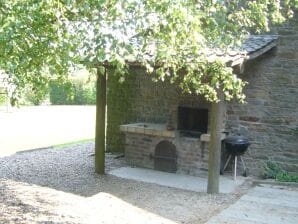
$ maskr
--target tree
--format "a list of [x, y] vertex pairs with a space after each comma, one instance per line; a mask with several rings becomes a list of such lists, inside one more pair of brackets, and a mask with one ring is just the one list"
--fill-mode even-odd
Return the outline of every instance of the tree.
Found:
[[12, 97], [12, 102], [16, 103], [25, 88], [25, 85], [31, 84], [34, 91], [42, 89], [49, 80], [54, 77], [64, 78], [67, 71], [75, 60], [72, 56], [72, 52], [76, 47], [75, 38], [72, 38], [67, 29], [66, 24], [63, 19], [63, 9], [58, 1], [13, 0], [13, 1], [5, 0], [0, 2], [0, 69], [10, 75], [10, 82], [16, 87]]
[[293, 10], [298, 8], [298, 0], [257, 0], [253, 1], [241, 0], [154, 0], [147, 1], [137, 0], [47, 0], [43, 1], [31, 0], [5, 0], [0, 2], [0, 69], [11, 75], [16, 88], [14, 99], [19, 94], [27, 82], [39, 89], [54, 76], [63, 78], [71, 66], [79, 62], [90, 68], [97, 67], [99, 84], [104, 86], [103, 74], [99, 66], [112, 66], [120, 81], [124, 79], [130, 63], [137, 62], [146, 67], [149, 74], [156, 80], [170, 79], [171, 82], [176, 83], [186, 92], [200, 94], [211, 102], [219, 102], [218, 92], [222, 91], [226, 100], [236, 99], [243, 103], [245, 97], [242, 92], [245, 82], [235, 75], [230, 67], [218, 59], [210, 61], [204, 52], [213, 49], [225, 50], [239, 46], [249, 34], [268, 32], [271, 25], [284, 22], [286, 18], [293, 16]]

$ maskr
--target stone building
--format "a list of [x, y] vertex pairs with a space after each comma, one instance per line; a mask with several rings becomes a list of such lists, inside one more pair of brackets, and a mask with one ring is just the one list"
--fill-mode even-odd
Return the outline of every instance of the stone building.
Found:
[[[108, 82], [107, 113], [108, 117], [107, 134], [107, 150], [125, 152], [126, 158], [130, 165], [159, 169], [155, 160], [163, 156], [161, 148], [167, 148], [168, 154], [176, 163], [176, 167], [168, 167], [168, 171], [196, 175], [202, 170], [207, 170], [208, 152], [208, 135], [210, 123], [210, 104], [199, 96], [183, 94], [178, 88], [166, 82], [153, 82], [149, 76], [145, 74], [145, 70], [139, 67], [132, 67], [130, 75], [124, 83], [120, 84], [116, 77], [110, 76]], [[267, 161], [273, 161], [279, 164], [288, 172], [298, 173], [298, 27], [298, 16], [277, 30], [278, 39], [273, 36], [261, 36], [249, 43], [245, 49], [247, 54], [243, 65], [244, 69], [240, 76], [249, 83], [244, 90], [247, 98], [245, 105], [234, 102], [227, 103], [223, 130], [231, 135], [240, 134], [248, 137], [251, 144], [244, 158], [251, 174], [261, 175], [263, 164]], [[238, 55], [230, 55], [235, 62]], [[241, 60], [234, 64], [241, 64]]]
[[243, 105], [232, 103], [228, 105], [226, 129], [237, 132], [249, 137], [252, 144], [249, 148], [246, 158], [250, 168], [254, 174], [260, 174], [262, 163], [269, 160], [276, 162], [289, 172], [298, 173], [298, 17], [296, 16], [294, 20], [285, 25], [278, 30], [279, 39], [276, 48], [273, 53], [266, 54], [255, 60], [246, 63], [244, 73], [241, 77], [249, 83], [245, 90], [247, 104]]

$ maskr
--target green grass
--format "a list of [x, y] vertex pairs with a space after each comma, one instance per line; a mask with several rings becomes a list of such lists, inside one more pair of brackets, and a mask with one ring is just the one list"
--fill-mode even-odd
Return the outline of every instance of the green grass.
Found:
[[95, 139], [91, 139], [93, 138], [89, 139], [85, 139], [71, 142], [61, 144], [53, 145], [52, 147], [56, 149], [64, 148], [70, 146], [82, 143], [91, 142], [93, 141], [94, 143]]

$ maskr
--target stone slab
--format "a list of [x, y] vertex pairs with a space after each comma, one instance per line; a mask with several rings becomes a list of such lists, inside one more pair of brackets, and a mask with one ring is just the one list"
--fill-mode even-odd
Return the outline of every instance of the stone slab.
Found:
[[174, 131], [170, 131], [166, 129], [166, 124], [145, 123], [144, 123], [132, 123], [134, 124], [130, 124], [120, 125], [120, 131], [125, 132], [136, 133], [149, 135], [158, 136], [169, 137], [173, 137], [173, 139], [176, 135], [176, 132]]
[[[201, 177], [197, 177], [186, 175], [170, 173], [163, 172], [149, 169], [139, 168], [125, 167], [121, 167], [123, 168], [116, 169], [109, 172], [109, 174], [122, 178], [135, 180], [145, 182], [152, 183], [164, 186], [193, 191], [198, 192], [207, 192], [207, 178]], [[235, 192], [240, 185], [244, 183], [245, 179], [244, 177], [237, 177], [236, 181], [233, 180], [231, 176], [220, 176], [220, 193], [230, 193]]]
[[252, 189], [245, 195], [240, 198], [237, 202], [209, 220], [207, 224], [239, 223], [240, 224], [254, 223], [265, 224], [294, 224], [298, 223], [298, 189], [294, 190], [288, 190], [284, 187], [276, 188], [276, 186], [270, 185], [261, 185]]

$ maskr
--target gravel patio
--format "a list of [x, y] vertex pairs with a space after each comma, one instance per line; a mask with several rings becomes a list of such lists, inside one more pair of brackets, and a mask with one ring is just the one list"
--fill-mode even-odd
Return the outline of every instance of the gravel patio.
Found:
[[[17, 153], [13, 155], [0, 158], [0, 223], [103, 223], [184, 223], [197, 224], [204, 223], [210, 218], [238, 200], [247, 190], [250, 186], [243, 186], [238, 193], [211, 195], [167, 187], [136, 181], [123, 179], [110, 175], [98, 175], [94, 173], [94, 143], [90, 142], [59, 149], [52, 148], [22, 152]], [[107, 154], [106, 159], [106, 171], [125, 166], [124, 159]]]

